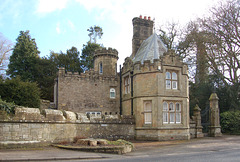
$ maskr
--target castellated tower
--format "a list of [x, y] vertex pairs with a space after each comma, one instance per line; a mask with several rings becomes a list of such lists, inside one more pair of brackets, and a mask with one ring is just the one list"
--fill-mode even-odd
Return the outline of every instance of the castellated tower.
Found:
[[153, 22], [149, 16], [148, 19], [145, 15], [143, 19], [141, 15], [140, 17], [137, 17], [133, 18], [132, 22], [133, 24], [133, 30], [132, 47], [132, 54], [131, 58], [134, 58], [140, 46], [144, 40], [145, 40], [152, 35], [153, 31]]
[[94, 71], [99, 73], [101, 75], [105, 77], [116, 76], [117, 74], [117, 69], [118, 51], [116, 49], [108, 48], [109, 49], [103, 48], [99, 50], [97, 50], [95, 51], [94, 58]]

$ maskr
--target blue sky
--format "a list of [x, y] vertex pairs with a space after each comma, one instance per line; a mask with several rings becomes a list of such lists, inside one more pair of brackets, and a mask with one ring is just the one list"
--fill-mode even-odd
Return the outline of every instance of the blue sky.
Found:
[[131, 45], [132, 35], [132, 18], [141, 15], [146, 16], [150, 16], [155, 19], [156, 28], [161, 25], [174, 21], [183, 25], [199, 16], [206, 15], [208, 14], [208, 9], [219, 1], [217, 0], [203, 0], [199, 1], [191, 0], [112, 0], [0, 0], [0, 31], [4, 36], [6, 38], [15, 43], [20, 31], [30, 30], [30, 34], [32, 38], [35, 38], [41, 57], [49, 55], [51, 51], [58, 52], [62, 51], [65, 52], [73, 46], [77, 47], [80, 52], [83, 46], [89, 39], [87, 29], [91, 26], [98, 25], [103, 28], [103, 36], [100, 42], [106, 47], [116, 48], [119, 53], [119, 59], [118, 63], [121, 65], [126, 57], [131, 55], [132, 43]]

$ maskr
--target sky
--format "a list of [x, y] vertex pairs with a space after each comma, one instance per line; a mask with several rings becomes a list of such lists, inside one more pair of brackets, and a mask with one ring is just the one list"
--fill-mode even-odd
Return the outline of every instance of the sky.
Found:
[[0, 33], [14, 44], [21, 31], [29, 30], [31, 37], [35, 39], [41, 57], [50, 55], [50, 51], [58, 52], [62, 51], [64, 53], [73, 46], [77, 48], [81, 52], [83, 46], [89, 39], [87, 29], [92, 26], [97, 25], [103, 28], [103, 34], [102, 39], [97, 43], [101, 43], [105, 47], [109, 47], [117, 49], [119, 53], [119, 57], [118, 64], [123, 64], [125, 58], [131, 55], [132, 47], [132, 19], [141, 15], [153, 18], [155, 19], [155, 25], [156, 29], [161, 26], [170, 22], [176, 22], [183, 26], [191, 20], [195, 20], [196, 18], [205, 16], [209, 14], [209, 10], [212, 6], [216, 5], [219, 0], [170, 0], [130, 0], [0, 0]]

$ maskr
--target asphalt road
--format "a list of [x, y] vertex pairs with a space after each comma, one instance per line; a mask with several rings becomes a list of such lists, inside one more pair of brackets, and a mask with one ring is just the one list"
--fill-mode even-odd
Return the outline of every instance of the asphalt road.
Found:
[[[131, 162], [188, 162], [240, 162], [240, 136], [225, 136], [216, 138], [209, 137], [201, 139], [192, 140], [178, 144], [162, 146], [148, 147], [142, 148], [131, 153], [124, 155], [120, 156], [116, 156], [111, 158], [95, 160], [89, 160], [92, 161], [107, 161], [124, 162], [122, 161]], [[89, 161], [88, 159], [84, 161]]]
[[136, 150], [130, 153], [122, 155], [111, 154], [97, 153], [83, 152], [53, 148], [50, 148], [42, 150], [0, 150], [0, 161], [48, 161], [52, 162], [54, 161], [59, 162], [94, 161], [99, 162], [99, 161], [130, 162], [171, 162], [240, 162], [240, 136], [232, 136], [226, 135], [222, 137], [206, 137], [198, 139], [192, 139], [188, 141], [184, 141], [158, 142], [147, 142], [139, 144], [140, 143], [136, 144]]

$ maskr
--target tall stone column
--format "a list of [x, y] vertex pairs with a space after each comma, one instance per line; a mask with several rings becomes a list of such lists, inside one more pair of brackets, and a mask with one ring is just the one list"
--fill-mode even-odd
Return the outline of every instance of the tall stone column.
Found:
[[219, 99], [216, 93], [212, 93], [209, 99], [210, 101], [210, 121], [209, 132], [209, 136], [215, 137], [220, 136], [222, 136], [220, 123], [219, 116], [219, 110], [218, 101]]

